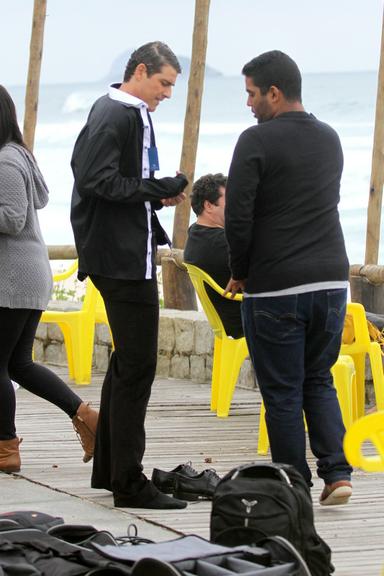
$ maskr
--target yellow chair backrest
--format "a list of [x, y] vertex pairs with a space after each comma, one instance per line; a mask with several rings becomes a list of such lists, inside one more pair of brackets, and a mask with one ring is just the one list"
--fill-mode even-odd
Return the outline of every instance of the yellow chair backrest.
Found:
[[341, 354], [351, 354], [358, 353], [364, 350], [368, 351], [371, 342], [369, 334], [365, 310], [361, 303], [347, 303], [347, 310], [343, 333], [342, 336], [342, 348]]
[[[353, 423], [347, 431], [344, 438], [344, 449], [346, 458], [351, 465], [362, 469], [369, 472], [384, 472], [384, 411], [379, 411], [363, 417]], [[376, 455], [365, 455], [363, 452], [364, 443], [372, 443], [376, 450]]]
[[[81, 308], [84, 313], [94, 308], [96, 300], [96, 322], [107, 322], [104, 304], [100, 294], [95, 287], [90, 278], [87, 278], [86, 283], [86, 288], [84, 297]], [[53, 274], [53, 283], [64, 281], [78, 273], [78, 259], [76, 259], [66, 271]]]
[[53, 276], [53, 281], [56, 282], [62, 281], [67, 279], [72, 276], [77, 272], [78, 268], [78, 260], [76, 259], [68, 269], [62, 272], [56, 273]]
[[[227, 299], [232, 300], [230, 293], [225, 296], [223, 296], [224, 288], [220, 287], [208, 274], [196, 266], [184, 262], [193, 285], [198, 295], [199, 299], [213, 331], [217, 338], [227, 337], [226, 332], [221, 319], [210, 299], [205, 286], [208, 285], [219, 294]], [[232, 299], [237, 301], [242, 301], [243, 298], [241, 294], [238, 294]]]
[[368, 328], [364, 307], [359, 303], [347, 303], [347, 315], [352, 317], [353, 323], [353, 338], [350, 338], [350, 333], [348, 340], [353, 342], [345, 343], [346, 337], [344, 333], [344, 341], [341, 346], [340, 354], [352, 356], [355, 364], [356, 374], [357, 398], [357, 407], [359, 416], [363, 416], [365, 411], [365, 364], [366, 356], [368, 354], [375, 394], [376, 404], [379, 410], [384, 410], [384, 378], [382, 358], [382, 350], [379, 343], [371, 340]]
[[[50, 309], [43, 312], [41, 318], [41, 322], [58, 324], [63, 334], [68, 363], [69, 376], [79, 384], [88, 384], [91, 379], [92, 360], [94, 339], [96, 307], [98, 292], [89, 277], [86, 281], [85, 295], [80, 309], [74, 310], [66, 310]], [[67, 270], [61, 273], [54, 274], [53, 278], [55, 282], [65, 280], [75, 274], [78, 269], [77, 259]]]
[[[357, 321], [357, 329], [363, 332], [365, 341], [366, 341], [366, 330], [363, 324], [359, 324], [362, 318], [360, 308], [348, 304], [349, 308], [346, 315], [342, 337], [342, 344], [349, 345], [354, 343], [356, 339], [355, 325], [355, 321]], [[378, 342], [382, 348], [384, 344], [384, 337], [383, 332], [378, 329], [373, 323], [366, 319], [366, 328], [367, 328], [370, 341]]]
[[[92, 314], [99, 295], [99, 294], [89, 277], [86, 281], [86, 287], [83, 301], [81, 307], [81, 312], [86, 313], [92, 310]], [[67, 270], [53, 274], [53, 283], [64, 281], [78, 273], [78, 259], [76, 259]], [[49, 311], [52, 311], [52, 308], [50, 307]], [[44, 321], [44, 312], [42, 321]]]

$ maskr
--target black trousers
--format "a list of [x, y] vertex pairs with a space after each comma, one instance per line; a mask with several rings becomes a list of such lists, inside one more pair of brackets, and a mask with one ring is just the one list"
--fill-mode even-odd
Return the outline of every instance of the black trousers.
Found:
[[15, 420], [16, 399], [11, 379], [30, 392], [54, 404], [68, 414], [71, 418], [75, 415], [80, 404], [81, 400], [57, 375], [44, 366], [34, 363], [32, 359], [32, 352], [35, 335], [42, 312], [37, 310], [0, 308], [0, 440], [8, 440], [16, 437]]
[[115, 350], [112, 354], [102, 388], [99, 420], [96, 441], [91, 484], [93, 488], [102, 488], [112, 491], [115, 495], [124, 496], [126, 501], [136, 505], [149, 500], [157, 493], [156, 489], [143, 473], [142, 461], [145, 449], [145, 431], [144, 424], [147, 407], [156, 370], [159, 309], [157, 286], [157, 279], [137, 281], [111, 279], [92, 275], [91, 278], [103, 297], [114, 343]]

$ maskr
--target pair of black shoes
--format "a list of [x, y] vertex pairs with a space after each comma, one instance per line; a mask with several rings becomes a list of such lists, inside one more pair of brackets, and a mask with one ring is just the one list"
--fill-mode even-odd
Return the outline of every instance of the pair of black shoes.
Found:
[[199, 473], [192, 467], [190, 462], [180, 465], [168, 472], [157, 469], [153, 469], [152, 477], [152, 481], [159, 490], [166, 494], [171, 494], [176, 498], [186, 501], [207, 500], [211, 500], [213, 496], [216, 487], [220, 479], [216, 472], [211, 469], [207, 469]]

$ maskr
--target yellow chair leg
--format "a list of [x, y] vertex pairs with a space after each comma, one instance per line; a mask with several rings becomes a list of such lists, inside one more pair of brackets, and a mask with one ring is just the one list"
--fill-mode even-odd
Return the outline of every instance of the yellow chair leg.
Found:
[[345, 428], [348, 429], [354, 420], [354, 404], [353, 395], [354, 389], [355, 367], [353, 360], [350, 356], [339, 356], [338, 360], [331, 370], [333, 377], [342, 416]]
[[70, 326], [69, 326], [64, 322], [58, 322], [57, 324], [61, 330], [63, 335], [65, 347], [67, 358], [68, 370], [69, 378], [73, 380], [75, 379], [74, 370], [74, 365], [73, 350], [71, 332]]
[[67, 356], [69, 378], [73, 380], [80, 385], [85, 385], [90, 383], [91, 379], [94, 333], [94, 323], [89, 323], [84, 320], [80, 324], [77, 320], [71, 324], [68, 322], [60, 322], [58, 324], [63, 334]]
[[217, 417], [228, 417], [231, 402], [241, 366], [245, 358], [248, 354], [246, 343], [244, 338], [237, 340], [229, 339], [222, 340], [221, 349], [220, 378], [217, 406]]
[[357, 408], [358, 418], [364, 416], [365, 412], [365, 360], [366, 354], [364, 353], [357, 354], [351, 355], [354, 361], [356, 374], [356, 390], [357, 404]]
[[215, 336], [214, 341], [213, 365], [212, 370], [211, 396], [211, 401], [210, 410], [216, 412], [217, 410], [217, 406], [219, 393], [220, 379], [221, 360], [221, 356], [222, 340]]
[[93, 353], [94, 331], [94, 324], [90, 325], [84, 321], [81, 325], [77, 324], [72, 331], [72, 345], [74, 364], [74, 379], [77, 384], [84, 385], [91, 383], [91, 377]]
[[259, 427], [258, 441], [257, 452], [260, 455], [265, 455], [268, 453], [269, 445], [269, 440], [268, 435], [265, 418], [265, 406], [262, 400], [260, 408]]
[[375, 396], [377, 410], [384, 410], [384, 377], [383, 370], [382, 357], [380, 345], [376, 342], [372, 342], [370, 348], [369, 355], [371, 367]]

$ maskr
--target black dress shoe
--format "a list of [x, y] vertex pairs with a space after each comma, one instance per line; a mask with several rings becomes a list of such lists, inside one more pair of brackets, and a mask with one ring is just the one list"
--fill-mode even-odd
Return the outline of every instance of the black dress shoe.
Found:
[[189, 501], [204, 500], [211, 500], [213, 496], [216, 487], [220, 479], [215, 470], [208, 469], [193, 477], [186, 477], [178, 473], [175, 474], [175, 482], [174, 497]]
[[174, 469], [169, 472], [154, 468], [152, 474], [152, 481], [158, 489], [162, 492], [166, 494], [173, 494], [175, 485], [175, 474], [179, 474], [188, 478], [193, 477], [198, 475], [198, 472], [191, 466], [191, 462], [187, 462], [189, 463], [179, 465]]
[[124, 508], [156, 509], [182, 509], [187, 506], [187, 502], [169, 496], [160, 492], [159, 492], [148, 500], [138, 499], [136, 502], [134, 498], [128, 498], [123, 495], [114, 495], [114, 506]]

